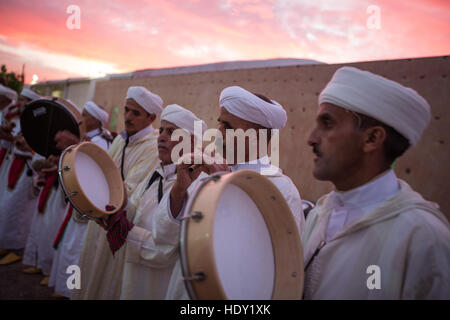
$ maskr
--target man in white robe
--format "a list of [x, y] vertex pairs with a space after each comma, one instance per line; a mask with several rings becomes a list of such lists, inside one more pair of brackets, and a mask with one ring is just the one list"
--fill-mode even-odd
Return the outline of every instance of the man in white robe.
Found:
[[[65, 218], [59, 227], [57, 235], [52, 244], [55, 251], [49, 283], [49, 287], [54, 287], [53, 297], [63, 297], [70, 298], [71, 292], [67, 285], [67, 279], [71, 275], [67, 273], [67, 268], [72, 265], [78, 265], [78, 259], [81, 251], [83, 239], [87, 228], [87, 224], [89, 220], [84, 217], [68, 203], [65, 209]], [[109, 116], [107, 112], [90, 100], [85, 105], [82, 114], [86, 129], [85, 141], [91, 141], [107, 152], [112, 141], [112, 136], [104, 127], [107, 123]], [[59, 148], [64, 149], [70, 145], [80, 141], [71, 141], [69, 132], [63, 132], [56, 135], [55, 139]]]
[[[157, 165], [157, 140], [158, 132], [152, 128], [152, 123], [162, 110], [162, 98], [142, 87], [130, 87], [127, 93], [124, 118], [125, 124], [125, 131], [121, 132], [115, 139], [109, 150], [110, 155], [116, 163], [122, 175], [128, 199], [127, 219], [132, 220], [141, 195], [136, 192], [138, 186], [142, 181]], [[119, 299], [122, 283], [122, 274], [125, 261], [125, 250], [121, 247], [113, 257], [103, 229], [95, 221], [89, 221], [83, 242], [83, 246], [79, 260], [79, 265], [82, 273], [80, 290], [73, 289], [71, 299]]]
[[337, 189], [317, 200], [317, 206], [308, 215], [302, 239], [304, 248], [305, 276], [304, 298], [309, 299], [450, 299], [450, 236], [449, 223], [434, 203], [426, 201], [405, 182], [397, 178], [391, 167], [392, 163], [410, 147], [416, 145], [430, 120], [430, 105], [415, 91], [378, 75], [351, 67], [343, 67], [338, 69], [329, 83], [320, 94], [316, 125], [308, 140], [315, 155], [314, 175], [317, 179], [331, 181]]
[[0, 210], [0, 248], [15, 250], [0, 260], [0, 265], [10, 264], [19, 261], [21, 258], [20, 250], [24, 248], [26, 243], [33, 215], [32, 215], [36, 200], [32, 185], [34, 172], [31, 165], [33, 155], [31, 149], [20, 134], [20, 115], [24, 108], [25, 104], [41, 97], [29, 89], [23, 89], [16, 104], [9, 106], [4, 118], [4, 122], [3, 128], [10, 126], [12, 129], [9, 134], [13, 140], [6, 138], [5, 145], [9, 142], [9, 146], [6, 152], [9, 153], [9, 158], [3, 166], [3, 172], [0, 176], [0, 184], [3, 189], [0, 193], [0, 203], [2, 204]]
[[[11, 132], [17, 121], [16, 121], [11, 126], [11, 123], [6, 116], [9, 112], [10, 108], [15, 106], [17, 101], [17, 93], [13, 90], [5, 86], [0, 85], [0, 194], [6, 190], [6, 176], [8, 171], [7, 168], [9, 166], [9, 162], [12, 161], [12, 144], [14, 137], [14, 133]], [[9, 251], [0, 247], [0, 256], [7, 255]]]
[[[221, 171], [236, 171], [244, 169], [254, 170], [265, 176], [279, 188], [292, 212], [298, 230], [300, 234], [304, 224], [304, 218], [300, 194], [290, 178], [283, 174], [280, 169], [270, 164], [264, 151], [259, 149], [259, 138], [257, 138], [257, 154], [252, 153], [248, 144], [243, 150], [244, 161], [239, 161], [238, 152], [234, 153], [234, 158], [226, 164], [216, 164], [208, 165], [204, 163], [196, 168], [193, 173], [190, 173], [187, 165], [177, 166], [177, 181], [172, 188], [170, 195], [164, 197], [154, 215], [155, 225], [161, 237], [158, 243], [161, 259], [165, 258], [168, 260], [177, 259], [168, 288], [166, 299], [189, 299], [182, 279], [181, 266], [178, 254], [179, 246], [179, 233], [180, 225], [179, 220], [186, 198], [205, 175]], [[257, 130], [266, 129], [282, 129], [287, 121], [286, 112], [279, 104], [262, 95], [252, 93], [240, 87], [231, 87], [223, 89], [220, 98], [219, 129], [225, 137], [227, 129]], [[227, 149], [225, 145], [223, 156], [227, 158]], [[198, 177], [194, 179], [196, 172], [203, 171]], [[234, 151], [240, 148], [235, 146]]]
[[[142, 198], [137, 209], [132, 228], [129, 232], [126, 241], [126, 262], [123, 277], [121, 299], [164, 299], [169, 282], [175, 259], [159, 259], [159, 250], [154, 250], [159, 237], [153, 237], [160, 234], [153, 222], [153, 215], [164, 194], [169, 192], [176, 179], [176, 166], [172, 158], [172, 150], [179, 140], [171, 141], [172, 133], [179, 128], [187, 131], [182, 139], [189, 139], [194, 146], [194, 121], [201, 123], [201, 136], [206, 129], [206, 124], [190, 111], [178, 105], [169, 105], [162, 111], [160, 133], [158, 138], [159, 166], [140, 184]], [[201, 142], [202, 136], [197, 137]]]
[[[52, 266], [54, 255], [52, 244], [58, 230], [58, 227], [64, 217], [64, 212], [66, 205], [63, 191], [58, 181], [56, 166], [40, 170], [40, 174], [45, 177], [43, 180], [44, 186], [42, 187], [38, 197], [29, 234], [27, 240], [22, 263], [28, 267], [23, 270], [24, 273], [31, 274], [43, 273], [44, 277], [40, 283], [47, 286]], [[43, 161], [39, 159], [33, 162], [33, 166], [38, 161]]]

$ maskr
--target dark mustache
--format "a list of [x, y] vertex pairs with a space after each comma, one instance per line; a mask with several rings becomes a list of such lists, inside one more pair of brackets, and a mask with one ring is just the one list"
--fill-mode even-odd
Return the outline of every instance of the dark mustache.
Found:
[[131, 121], [126, 120], [125, 123], [127, 125], [133, 125]]
[[321, 152], [318, 150], [317, 145], [313, 145], [313, 153], [317, 155], [318, 156], [322, 156]]

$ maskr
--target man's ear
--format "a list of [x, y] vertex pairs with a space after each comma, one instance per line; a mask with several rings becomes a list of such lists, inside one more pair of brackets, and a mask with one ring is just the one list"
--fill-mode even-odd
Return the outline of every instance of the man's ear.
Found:
[[372, 152], [378, 149], [382, 149], [387, 136], [386, 130], [381, 126], [375, 126], [368, 128], [364, 131], [363, 142], [363, 151], [367, 153]]
[[156, 118], [156, 115], [154, 114], [149, 114], [149, 116], [151, 120], [152, 123]]

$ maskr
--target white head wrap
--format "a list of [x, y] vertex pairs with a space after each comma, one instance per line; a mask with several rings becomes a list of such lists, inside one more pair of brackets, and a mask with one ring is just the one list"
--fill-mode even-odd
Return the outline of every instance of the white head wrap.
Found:
[[15, 104], [17, 101], [17, 95], [16, 91], [13, 90], [7, 87], [0, 84], [0, 95], [6, 96], [7, 98], [11, 100], [11, 101], [10, 105]]
[[157, 115], [161, 113], [162, 109], [163, 102], [161, 97], [151, 92], [145, 88], [141, 86], [134, 86], [129, 88], [127, 94], [126, 99], [132, 99], [138, 104], [145, 110], [149, 113]]
[[287, 120], [287, 116], [285, 111], [281, 105], [275, 101], [271, 100], [273, 104], [267, 102], [250, 92], [238, 86], [234, 86], [223, 89], [220, 96], [220, 107], [224, 107], [227, 111], [236, 116], [247, 121], [255, 123], [267, 128], [276, 129], [282, 129], [285, 125]]
[[349, 110], [369, 116], [390, 126], [407, 138], [412, 146], [416, 145], [430, 120], [430, 107], [426, 100], [422, 97], [414, 90], [375, 74], [352, 67], [342, 67], [336, 71], [331, 80], [322, 91], [319, 97], [319, 105], [323, 103], [330, 103]]
[[[161, 121], [163, 120], [171, 123], [182, 129], [186, 130], [192, 135], [198, 133], [194, 131], [194, 125], [195, 121], [200, 121], [202, 130], [201, 133], [203, 137], [203, 135], [207, 128], [207, 126], [205, 122], [199, 118], [192, 112], [176, 104], [172, 104], [165, 107], [161, 114]], [[202, 139], [202, 137], [198, 138]]]
[[21, 95], [33, 101], [36, 100], [43, 98], [40, 95], [33, 91], [27, 88], [23, 88], [21, 92]]
[[103, 127], [107, 122], [109, 117], [108, 113], [93, 102], [89, 101], [84, 105], [84, 109], [93, 117], [100, 121]]

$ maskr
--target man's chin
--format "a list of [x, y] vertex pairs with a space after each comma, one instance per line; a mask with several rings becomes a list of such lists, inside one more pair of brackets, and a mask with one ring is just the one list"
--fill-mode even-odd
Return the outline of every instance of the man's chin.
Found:
[[325, 181], [329, 180], [329, 178], [327, 174], [321, 170], [316, 166], [313, 171], [313, 174], [314, 178], [320, 181]]
[[134, 135], [137, 131], [133, 129], [129, 128], [131, 129], [126, 128], [125, 130], [128, 136], [130, 136]]

